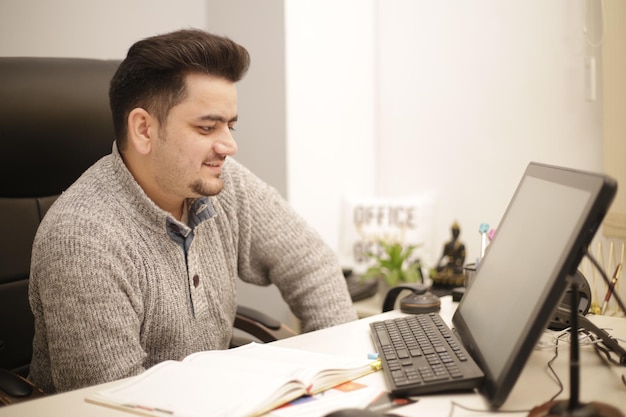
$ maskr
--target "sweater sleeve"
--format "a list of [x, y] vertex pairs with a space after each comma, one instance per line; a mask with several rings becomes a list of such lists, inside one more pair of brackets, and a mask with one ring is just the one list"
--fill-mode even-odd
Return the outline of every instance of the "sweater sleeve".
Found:
[[254, 284], [263, 285], [275, 284], [292, 311], [301, 322], [303, 331], [310, 331], [331, 326], [353, 320], [357, 318], [337, 256], [325, 243], [319, 234], [304, 221], [288, 204], [276, 190], [265, 183], [245, 168], [231, 160], [228, 180], [238, 192], [234, 194], [226, 193], [221, 203], [237, 206], [238, 236], [238, 272], [241, 279]]
[[[34, 358], [30, 377], [50, 392], [64, 391], [138, 374], [144, 370], [143, 365], [146, 355], [140, 344], [140, 330], [142, 323], [143, 307], [136, 286], [128, 280], [129, 272], [124, 266], [125, 255], [108, 243], [105, 237], [111, 235], [97, 229], [98, 224], [81, 222], [77, 218], [68, 219], [58, 215], [43, 223], [34, 244], [30, 284], [31, 304], [37, 329], [34, 344]], [[124, 239], [118, 234], [111, 239]], [[79, 223], [84, 229], [76, 228]], [[98, 236], [97, 241], [91, 236]]]

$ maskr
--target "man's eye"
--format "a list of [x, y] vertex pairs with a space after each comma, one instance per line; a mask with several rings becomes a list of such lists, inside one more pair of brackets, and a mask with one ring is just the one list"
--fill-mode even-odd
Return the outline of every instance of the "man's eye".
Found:
[[215, 128], [215, 126], [199, 126], [199, 129], [204, 132], [210, 132], [214, 130]]
[[230, 131], [235, 131], [236, 129], [234, 125], [231, 125], [228, 127]]

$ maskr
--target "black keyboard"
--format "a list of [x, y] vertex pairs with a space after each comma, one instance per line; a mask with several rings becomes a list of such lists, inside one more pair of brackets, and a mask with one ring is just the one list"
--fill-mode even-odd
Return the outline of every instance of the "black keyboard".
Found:
[[408, 396], [462, 390], [470, 390], [478, 387], [483, 378], [483, 373], [452, 332], [437, 313], [424, 313], [370, 323], [371, 334], [375, 347], [382, 361], [383, 371], [391, 394], [395, 396]]

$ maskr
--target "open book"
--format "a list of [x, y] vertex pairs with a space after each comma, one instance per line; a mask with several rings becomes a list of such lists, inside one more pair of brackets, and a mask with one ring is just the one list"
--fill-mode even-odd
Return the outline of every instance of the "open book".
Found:
[[99, 391], [87, 397], [86, 401], [151, 416], [212, 417], [244, 417], [257, 416], [304, 395], [312, 395], [380, 369], [380, 362], [365, 358], [348, 358], [253, 342], [235, 349], [197, 352], [180, 361], [165, 361], [115, 387]]

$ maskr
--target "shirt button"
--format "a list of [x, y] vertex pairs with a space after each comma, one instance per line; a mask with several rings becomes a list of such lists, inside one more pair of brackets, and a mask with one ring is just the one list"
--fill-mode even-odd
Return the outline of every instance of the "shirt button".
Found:
[[198, 275], [194, 275], [193, 279], [193, 283], [194, 287], [196, 287], [197, 288], [199, 284], [199, 277]]

